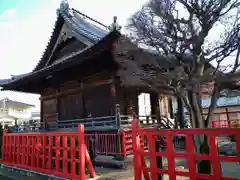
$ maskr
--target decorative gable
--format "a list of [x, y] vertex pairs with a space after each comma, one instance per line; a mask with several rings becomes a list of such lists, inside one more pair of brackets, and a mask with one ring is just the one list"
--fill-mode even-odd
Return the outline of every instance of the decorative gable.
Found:
[[101, 27], [95, 25], [91, 22], [98, 22], [93, 19], [73, 9], [69, 8], [68, 3], [66, 2], [62, 2], [60, 8], [57, 10], [58, 16], [53, 32], [45, 51], [41, 59], [38, 64], [34, 70], [35, 71], [45, 68], [50, 65], [54, 64], [57, 62], [63, 62], [64, 56], [68, 56], [72, 55], [77, 52], [81, 51], [95, 44], [103, 38], [110, 32], [100, 23]]
[[73, 32], [72, 34], [70, 27], [69, 29], [65, 23], [62, 27], [61, 32], [60, 32], [55, 45], [54, 46], [48, 60], [45, 65], [44, 67], [46, 67], [50, 65], [55, 64], [62, 61], [59, 59], [63, 59], [65, 56], [69, 56], [72, 53], [82, 50], [93, 44], [89, 42], [85, 40], [86, 41], [80, 41], [80, 40], [76, 38], [76, 37]]

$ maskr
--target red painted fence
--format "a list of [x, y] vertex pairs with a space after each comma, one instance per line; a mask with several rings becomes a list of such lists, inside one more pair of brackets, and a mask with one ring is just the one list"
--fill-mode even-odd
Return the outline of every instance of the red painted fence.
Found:
[[132, 139], [132, 130], [130, 129], [123, 129], [122, 132], [122, 149], [123, 155], [125, 158], [128, 154], [129, 155], [133, 154]]
[[89, 156], [84, 140], [84, 127], [80, 125], [77, 132], [62, 132], [40, 133], [8, 133], [4, 130], [3, 138], [2, 151], [2, 162], [3, 164], [16, 167], [35, 171], [65, 178], [84, 180], [86, 179], [85, 168], [85, 161], [87, 165], [91, 176], [92, 177], [96, 177], [96, 174]]
[[[225, 129], [190, 129], [168, 130], [159, 130], [152, 128], [138, 128], [138, 121], [134, 119], [132, 126], [133, 147], [134, 153], [134, 176], [135, 180], [141, 180], [143, 175], [145, 180], [157, 180], [161, 174], [167, 174], [170, 180], [176, 180], [177, 176], [182, 176], [187, 177], [191, 180], [195, 180], [199, 178], [203, 179], [220, 180], [235, 180], [238, 178], [223, 177], [221, 167], [221, 161], [236, 162], [240, 162], [240, 129], [227, 128]], [[231, 135], [236, 135], [236, 142], [237, 156], [227, 156], [219, 155], [218, 151], [217, 142], [218, 142], [216, 138], [220, 136], [228, 136]], [[209, 148], [210, 154], [199, 154], [195, 152], [194, 141], [193, 142], [194, 135], [202, 135], [205, 134], [208, 138]], [[211, 161], [212, 171], [211, 175], [197, 173], [196, 162], [198, 160], [207, 160]], [[186, 146], [184, 151], [176, 151], [173, 141], [173, 137], [178, 136], [178, 135], [185, 136]], [[188, 171], [176, 170], [175, 161], [176, 158], [182, 158], [187, 160], [188, 167]], [[165, 137], [166, 143], [165, 151], [160, 151], [156, 149], [156, 140], [160, 138]], [[156, 159], [160, 157], [167, 157], [167, 167], [159, 168], [158, 164]], [[148, 146], [148, 149], [144, 149], [140, 144], [140, 139], [144, 139], [145, 143], [147, 142]], [[148, 157], [149, 161], [145, 159]]]
[[212, 123], [212, 128], [232, 128], [236, 127], [234, 128], [240, 127], [240, 120], [213, 120]]
[[123, 129], [119, 132], [111, 133], [101, 133], [85, 134], [85, 140], [87, 147], [89, 147], [91, 142], [90, 141], [91, 139], [94, 140], [94, 145], [95, 153], [99, 155], [108, 155], [115, 156], [117, 155], [125, 157], [128, 155], [133, 153], [132, 146], [132, 133], [131, 129]]

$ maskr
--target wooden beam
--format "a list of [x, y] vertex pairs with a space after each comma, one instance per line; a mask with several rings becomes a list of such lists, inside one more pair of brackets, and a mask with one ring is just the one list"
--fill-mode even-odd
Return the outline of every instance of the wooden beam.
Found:
[[227, 118], [228, 122], [230, 119], [229, 112], [228, 111], [228, 107], [225, 108]]
[[86, 89], [102, 85], [108, 84], [112, 84], [113, 82], [113, 80], [111, 79], [109, 80], [104, 80], [96, 82], [90, 84], [84, 85], [81, 87], [79, 87], [67, 90], [61, 92], [57, 92], [56, 95], [54, 94], [42, 97], [39, 99], [42, 100], [51, 99], [55, 97], [55, 96], [59, 96], [63, 95], [70, 94], [85, 90]]
[[59, 120], [59, 114], [60, 110], [59, 105], [59, 97], [57, 95], [59, 92], [59, 87], [58, 89], [57, 87], [55, 96], [56, 100], [56, 110], [58, 113], [58, 115], [56, 116], [58, 116], [56, 120], [56, 121]]
[[44, 123], [43, 112], [43, 101], [40, 101], [40, 125], [42, 123], [44, 126], [45, 128], [45, 123], [44, 125], [45, 121]]

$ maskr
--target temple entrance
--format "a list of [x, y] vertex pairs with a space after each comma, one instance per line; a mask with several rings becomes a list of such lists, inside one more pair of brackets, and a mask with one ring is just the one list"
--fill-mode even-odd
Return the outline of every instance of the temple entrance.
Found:
[[138, 97], [138, 113], [139, 119], [143, 124], [152, 123], [151, 120], [152, 122], [152, 113], [151, 109], [152, 109], [151, 105], [151, 101], [150, 94], [148, 93], [141, 93]]
[[138, 97], [138, 113], [139, 117], [144, 116], [144, 117], [149, 116], [151, 116], [151, 103], [150, 94], [148, 93], [141, 93]]

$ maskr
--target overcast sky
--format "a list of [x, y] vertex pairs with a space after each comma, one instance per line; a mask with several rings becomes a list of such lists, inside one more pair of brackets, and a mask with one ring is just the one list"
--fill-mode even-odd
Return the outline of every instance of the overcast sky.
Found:
[[[0, 7], [0, 50], [1, 54], [0, 59], [1, 63], [0, 70], [0, 79], [7, 78], [11, 75], [15, 75], [32, 71], [32, 70], [40, 59], [49, 39], [54, 26], [54, 23], [56, 19], [56, 10], [59, 6], [60, 0], [1, 0]], [[107, 25], [111, 24], [113, 16], [118, 16], [119, 25], [125, 25], [128, 17], [142, 6], [146, 0], [120, 0], [122, 1], [114, 0], [70, 0], [71, 6], [74, 8]], [[16, 100], [36, 105], [39, 109], [39, 96], [35, 95], [20, 93], [9, 92], [0, 92], [0, 98], [7, 97]]]

